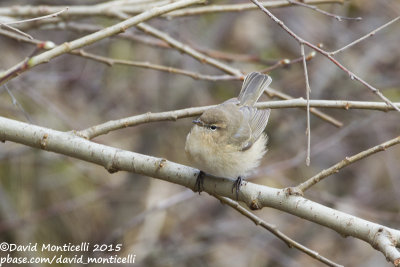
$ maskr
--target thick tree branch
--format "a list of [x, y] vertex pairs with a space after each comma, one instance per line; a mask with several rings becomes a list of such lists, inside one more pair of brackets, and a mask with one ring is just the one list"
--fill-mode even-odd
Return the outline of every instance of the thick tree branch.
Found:
[[[199, 170], [162, 159], [101, 145], [77, 136], [71, 132], [62, 132], [0, 117], [0, 141], [10, 141], [69, 156], [97, 164], [104, 167], [111, 173], [118, 171], [127, 171], [145, 175], [178, 184], [194, 190]], [[400, 231], [377, 224], [327, 207], [297, 195], [290, 195], [286, 189], [277, 189], [247, 182], [243, 182], [238, 199], [252, 209], [260, 209], [265, 206], [278, 209], [329, 228], [344, 236], [351, 236], [364, 241], [383, 253], [392, 263], [400, 263], [400, 253], [396, 248], [400, 241]], [[232, 192], [233, 179], [207, 176], [204, 182], [204, 191], [212, 194], [235, 199], [236, 194]]]

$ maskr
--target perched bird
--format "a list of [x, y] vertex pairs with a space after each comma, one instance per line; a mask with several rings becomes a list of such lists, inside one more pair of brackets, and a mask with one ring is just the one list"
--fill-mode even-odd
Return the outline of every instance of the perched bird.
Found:
[[207, 110], [197, 119], [193, 121], [194, 125], [187, 136], [185, 148], [186, 153], [193, 166], [201, 170], [196, 185], [199, 192], [202, 191], [202, 185], [204, 172], [218, 177], [237, 178], [232, 190], [235, 188], [237, 198], [243, 177], [247, 175], [255, 168], [259, 165], [261, 159], [267, 151], [266, 146], [268, 138], [263, 132], [267, 124], [270, 113], [270, 109], [259, 110], [253, 106], [272, 81], [270, 76], [255, 72], [246, 75], [242, 88], [238, 97], [230, 99], [215, 107]]

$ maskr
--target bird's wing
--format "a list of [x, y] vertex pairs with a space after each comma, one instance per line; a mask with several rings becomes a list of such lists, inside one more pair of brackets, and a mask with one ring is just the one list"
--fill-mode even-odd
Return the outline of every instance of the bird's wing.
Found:
[[267, 75], [256, 72], [251, 72], [253, 73], [248, 74], [245, 79], [243, 83], [242, 88], [238, 97], [241, 106], [253, 106], [257, 101], [266, 88], [267, 88], [272, 81], [271, 77]]
[[250, 131], [251, 133], [248, 141], [246, 141], [243, 145], [242, 150], [246, 150], [250, 148], [258, 139], [261, 135], [265, 128], [268, 122], [268, 120], [270, 113], [270, 109], [267, 109], [259, 110], [253, 107], [245, 106], [240, 108], [241, 113], [242, 112], [244, 119], [248, 121], [249, 123]]

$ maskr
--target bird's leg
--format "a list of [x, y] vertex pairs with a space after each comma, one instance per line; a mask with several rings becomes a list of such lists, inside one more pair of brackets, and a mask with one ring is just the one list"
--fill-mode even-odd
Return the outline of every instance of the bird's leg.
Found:
[[243, 179], [241, 176], [239, 176], [234, 183], [232, 189], [232, 194], [234, 189], [236, 190], [236, 200], [238, 200], [238, 196], [240, 189]]
[[203, 191], [204, 187], [204, 182], [205, 174], [204, 172], [200, 170], [200, 171], [197, 177], [195, 185], [195, 188], [199, 194]]

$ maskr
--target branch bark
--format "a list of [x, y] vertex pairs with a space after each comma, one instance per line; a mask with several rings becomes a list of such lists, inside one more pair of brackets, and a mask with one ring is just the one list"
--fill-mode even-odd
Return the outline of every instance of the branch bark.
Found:
[[[128, 171], [160, 179], [184, 186], [194, 190], [199, 170], [159, 158], [148, 156], [95, 143], [80, 137], [71, 132], [62, 132], [17, 121], [0, 117], [0, 141], [10, 141], [76, 158], [102, 166], [112, 173], [118, 171]], [[400, 231], [335, 210], [312, 201], [298, 195], [289, 194], [288, 190], [269, 187], [255, 184], [246, 181], [242, 184], [239, 199], [252, 209], [260, 209], [264, 207], [271, 207], [294, 215], [329, 228], [344, 236], [351, 236], [364, 241], [383, 253], [385, 257], [397, 266], [400, 262], [400, 253], [397, 249], [400, 241]], [[204, 191], [213, 195], [217, 195], [233, 199], [237, 196], [232, 191], [233, 179], [206, 176], [204, 183]]]

